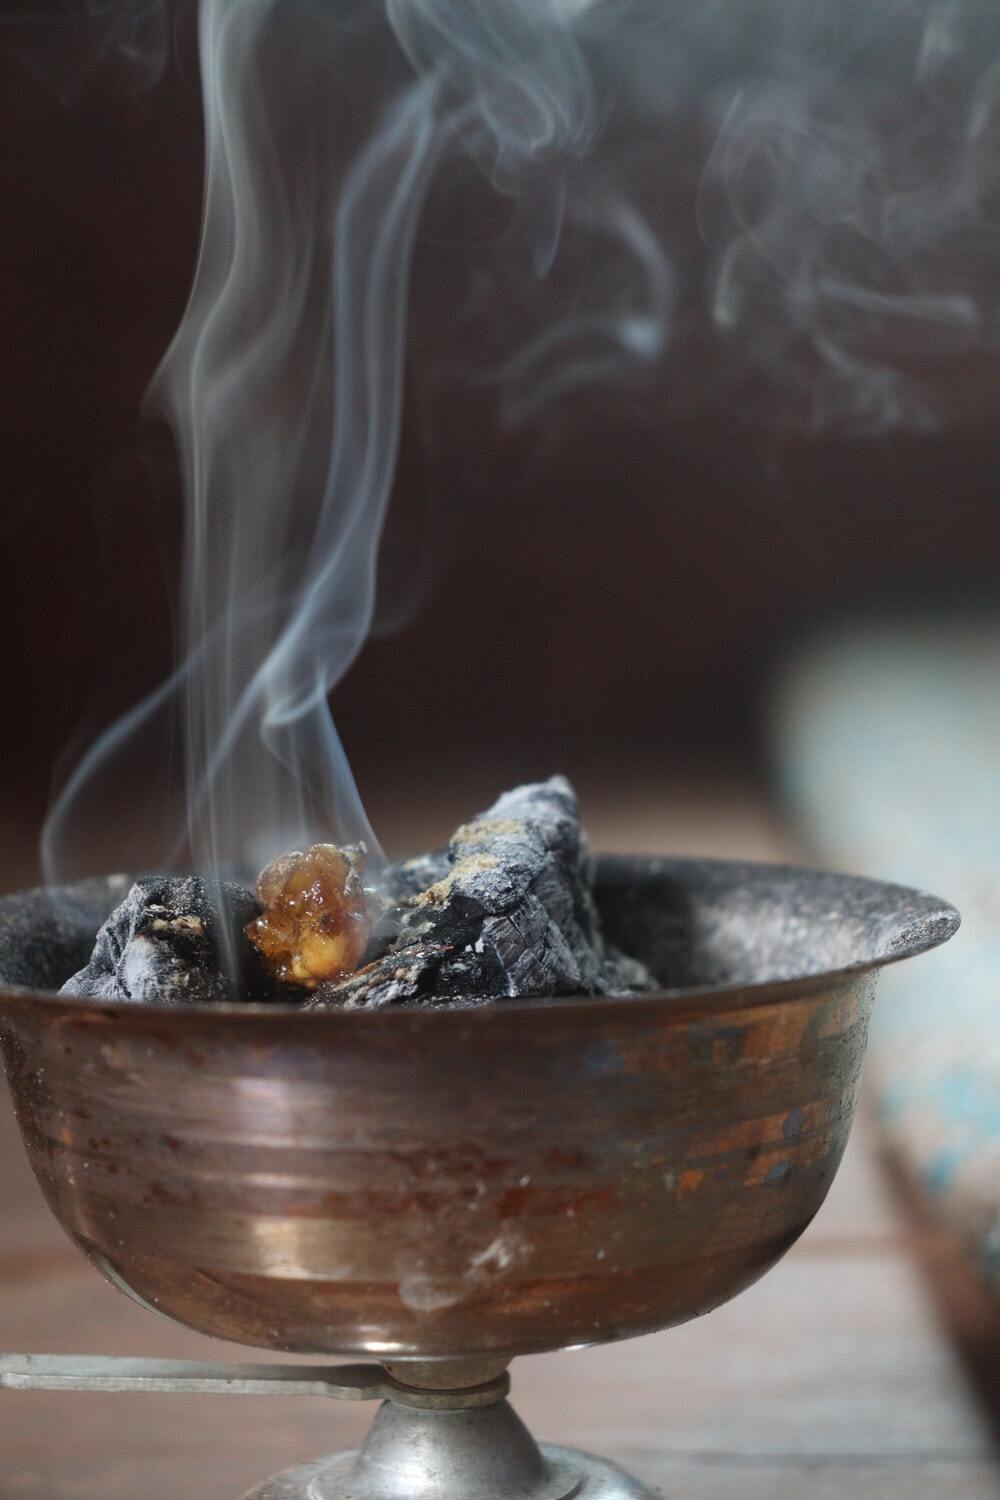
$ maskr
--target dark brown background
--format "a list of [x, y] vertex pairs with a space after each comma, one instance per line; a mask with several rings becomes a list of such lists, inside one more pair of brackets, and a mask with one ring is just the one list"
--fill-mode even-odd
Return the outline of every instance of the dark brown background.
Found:
[[[371, 641], [334, 699], [341, 732], [388, 844], [400, 804], [457, 775], [481, 801], [499, 780], [565, 769], [592, 786], [680, 761], [754, 763], [761, 693], [786, 642], [815, 619], [865, 600], [993, 589], [1000, 567], [992, 368], [946, 368], [937, 376], [953, 415], [940, 435], [893, 432], [872, 438], [790, 436], [762, 390], [728, 381], [716, 399], [711, 377], [686, 401], [684, 352], [677, 353], [654, 385], [635, 395], [566, 403], [525, 433], [496, 437], [487, 405], [474, 393], [428, 410], [415, 358], [395, 508], [385, 548], [386, 603], [404, 614], [402, 626]], [[0, 810], [8, 883], [30, 872], [33, 845], [57, 767], [71, 759], [74, 739], [167, 670], [171, 651], [171, 598], [181, 515], [169, 437], [139, 417], [142, 392], [179, 319], [192, 275], [200, 207], [201, 135], [196, 71], [188, 41], [157, 89], [134, 97], [98, 76], [68, 109], [18, 56], [0, 53], [5, 148], [0, 152], [2, 373], [6, 436], [0, 584], [4, 621], [4, 754]], [[445, 269], [424, 246], [416, 285], [429, 298]], [[692, 240], [686, 272], [692, 285], [705, 273]]]

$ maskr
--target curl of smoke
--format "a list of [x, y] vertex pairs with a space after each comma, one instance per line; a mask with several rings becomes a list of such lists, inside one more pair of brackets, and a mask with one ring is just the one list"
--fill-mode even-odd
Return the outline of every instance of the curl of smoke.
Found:
[[722, 337], [788, 399], [787, 412], [817, 430], [833, 426], [864, 434], [898, 426], [930, 430], [944, 419], [937, 369], [978, 351], [996, 350], [1000, 305], [995, 286], [1000, 237], [1000, 12], [958, 0], [868, 5], [842, 0], [836, 6], [772, 8], [766, 70], [731, 93], [703, 175], [698, 202], [699, 228], [715, 255], [710, 310]]
[[53, 0], [42, 6], [21, 0], [0, 5], [0, 47], [14, 54], [67, 108], [76, 105], [85, 89], [97, 79], [111, 77], [122, 92], [140, 96], [161, 82], [170, 60], [173, 19], [172, 0]]

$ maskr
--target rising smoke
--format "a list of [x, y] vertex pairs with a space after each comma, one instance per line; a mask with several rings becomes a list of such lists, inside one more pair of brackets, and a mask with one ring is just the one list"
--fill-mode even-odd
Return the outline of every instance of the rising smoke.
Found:
[[[46, 837], [47, 875], [62, 873], [68, 832], [97, 766], [105, 772], [165, 715], [179, 722], [188, 791], [190, 856], [201, 869], [260, 864], [276, 850], [321, 835], [374, 842], [327, 710], [327, 695], [356, 657], [372, 621], [377, 550], [395, 469], [408, 334], [439, 384], [484, 378], [463, 356], [463, 327], [489, 320], [488, 367], [502, 421], [525, 424], [574, 391], [636, 380], [668, 356], [682, 379], [689, 330], [714, 340], [717, 359], [768, 382], [797, 422], [869, 433], [898, 423], [925, 429], [940, 420], [937, 369], [997, 342], [1000, 14], [967, 0], [813, 0], [355, 0], [201, 0], [200, 32], [207, 147], [203, 238], [191, 301], [150, 397], [174, 422], [188, 495], [180, 668], [173, 682], [96, 745], [56, 805]], [[408, 304], [413, 260], [431, 190], [470, 171], [498, 204], [502, 229], [473, 248], [445, 319], [428, 329]], [[146, 17], [145, 39], [169, 34], [163, 10]]]

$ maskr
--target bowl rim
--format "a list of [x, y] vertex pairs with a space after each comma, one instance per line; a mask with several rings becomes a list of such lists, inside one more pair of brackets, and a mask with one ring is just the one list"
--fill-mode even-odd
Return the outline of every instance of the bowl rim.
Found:
[[[809, 880], [835, 879], [858, 890], [894, 897], [909, 909], [909, 920], [883, 952], [850, 964], [769, 979], [667, 987], [635, 996], [569, 995], [508, 999], [493, 1003], [309, 1009], [291, 1001], [250, 1002], [237, 1000], [185, 1005], [101, 999], [0, 981], [0, 1025], [6, 1002], [29, 1002], [70, 1013], [157, 1020], [168, 1018], [231, 1021], [243, 1018], [287, 1023], [291, 1016], [307, 1025], [380, 1024], [442, 1025], [449, 1017], [465, 1024], [486, 1024], [500, 1017], [559, 1010], [638, 1012], [665, 1006], [680, 1019], [709, 1012], [716, 1014], [787, 1001], [850, 984], [862, 976], [942, 946], [958, 931], [962, 921], [959, 911], [947, 901], [920, 889], [867, 876], [784, 863], [690, 856], [609, 854], [596, 855], [604, 869], [641, 864], [653, 875], [664, 867], [679, 869], [699, 867], [735, 875], [740, 869], [757, 874]], [[0, 895], [0, 911], [12, 898], [47, 895], [52, 888], [42, 886]], [[109, 875], [96, 879], [129, 880], [129, 876]]]

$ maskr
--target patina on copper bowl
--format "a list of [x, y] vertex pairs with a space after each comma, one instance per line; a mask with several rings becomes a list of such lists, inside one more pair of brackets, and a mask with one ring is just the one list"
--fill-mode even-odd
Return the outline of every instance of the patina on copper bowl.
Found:
[[178, 1009], [103, 1003], [48, 994], [87, 958], [95, 929], [123, 888], [108, 880], [0, 902], [0, 1031], [6, 1068], [31, 1164], [54, 1215], [98, 1268], [140, 1301], [201, 1332], [282, 1351], [371, 1353], [387, 1358], [498, 1357], [632, 1336], [689, 1320], [733, 1296], [769, 1269], [805, 1229], [826, 1196], [848, 1138], [878, 968], [947, 940], [959, 919], [938, 899], [868, 880], [730, 862], [613, 858], [600, 862], [599, 901], [610, 937], [663, 976], [663, 993], [636, 999], [558, 999], [472, 1009], [302, 1012], [290, 1007], [236, 1005]]

